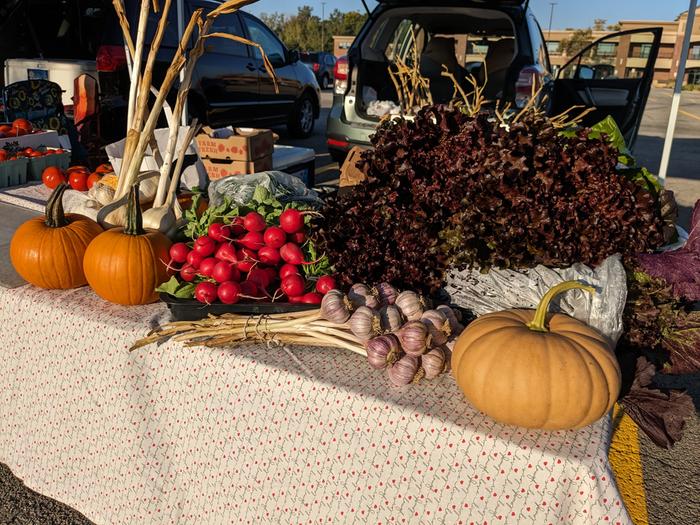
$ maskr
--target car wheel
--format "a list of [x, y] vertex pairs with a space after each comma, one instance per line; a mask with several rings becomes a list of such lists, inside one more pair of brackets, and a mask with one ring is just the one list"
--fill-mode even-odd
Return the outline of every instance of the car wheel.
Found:
[[321, 82], [321, 88], [324, 90], [330, 89], [331, 85], [329, 76], [327, 75], [323, 75]]
[[341, 167], [344, 163], [346, 158], [347, 158], [348, 152], [339, 149], [329, 148], [329, 153], [333, 161], [337, 162]]
[[309, 94], [304, 94], [296, 105], [291, 116], [288, 124], [288, 128], [291, 134], [299, 138], [305, 138], [310, 136], [313, 132], [315, 124], [314, 106], [312, 98]]

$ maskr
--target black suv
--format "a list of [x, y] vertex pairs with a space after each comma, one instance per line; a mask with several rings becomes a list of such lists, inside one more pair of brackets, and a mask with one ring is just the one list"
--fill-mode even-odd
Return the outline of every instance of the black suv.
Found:
[[[388, 73], [389, 65], [401, 61], [413, 67], [416, 55], [421, 75], [429, 79], [432, 98], [435, 103], [449, 103], [455, 92], [453, 81], [443, 75], [445, 67], [465, 91], [471, 91], [470, 77], [485, 87], [484, 95], [493, 105], [496, 101], [510, 102], [514, 108], [523, 107], [540, 86], [547, 97], [549, 114], [558, 114], [573, 106], [596, 107], [582, 122], [586, 126], [612, 114], [631, 146], [634, 142], [651, 85], [661, 34], [661, 28], [648, 28], [611, 34], [591, 44], [572, 59], [553, 76], [546, 44], [541, 29], [526, 0], [400, 0], [378, 0], [378, 4], [345, 56], [338, 59], [335, 72], [334, 101], [327, 122], [327, 143], [332, 157], [340, 161], [353, 145], [367, 146], [379, 120], [399, 99]], [[648, 55], [632, 58], [631, 50], [641, 43], [650, 45]]]
[[326, 52], [302, 52], [300, 55], [301, 61], [309, 67], [314, 73], [318, 82], [323, 90], [328, 89], [332, 87], [334, 80], [334, 70], [336, 62], [336, 58], [333, 54]]
[[[230, 40], [219, 38], [209, 40], [196, 66], [188, 99], [189, 113], [212, 127], [230, 125], [265, 127], [286, 124], [293, 135], [303, 138], [311, 135], [320, 112], [320, 89], [312, 72], [299, 61], [298, 52], [288, 50], [274, 33], [259, 19], [243, 11], [218, 16], [210, 31], [228, 33], [249, 39], [261, 45], [273, 66], [279, 81], [279, 93], [277, 93], [272, 80], [265, 70], [259, 50]], [[103, 8], [91, 10], [95, 25], [99, 23], [105, 29], [96, 54], [103, 113], [111, 117], [108, 127], [123, 134], [129, 85], [123, 41], [113, 8], [108, 0], [102, 0]], [[158, 85], [171, 61], [178, 44], [177, 2], [173, 2], [169, 14], [167, 27], [154, 70], [154, 85]], [[185, 24], [195, 9], [202, 8], [206, 14], [222, 2], [213, 0], [183, 0]], [[134, 34], [135, 32], [139, 1], [126, 0], [125, 5]], [[158, 23], [159, 15], [152, 13], [149, 18], [146, 50]]]

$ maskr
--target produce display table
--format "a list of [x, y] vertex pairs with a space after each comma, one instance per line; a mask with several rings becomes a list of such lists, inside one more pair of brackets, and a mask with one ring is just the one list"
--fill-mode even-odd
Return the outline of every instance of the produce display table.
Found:
[[86, 288], [69, 291], [43, 291], [27, 286], [12, 290], [0, 289], [0, 320], [5, 328], [0, 351], [0, 422], [0, 457], [28, 487], [75, 507], [97, 523], [437, 523], [630, 523], [607, 460], [610, 431], [609, 417], [576, 432], [538, 432], [502, 426], [470, 407], [448, 373], [439, 380], [392, 389], [383, 373], [371, 370], [363, 358], [349, 352], [314, 348], [283, 348], [254, 345], [222, 350], [187, 348], [175, 342], [128, 352], [129, 345], [170, 316], [162, 304], [124, 308], [105, 303]]

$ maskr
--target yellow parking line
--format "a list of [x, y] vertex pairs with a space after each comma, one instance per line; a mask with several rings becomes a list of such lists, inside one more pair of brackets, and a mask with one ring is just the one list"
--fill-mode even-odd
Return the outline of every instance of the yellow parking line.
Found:
[[[678, 112], [683, 115], [700, 121], [700, 116], [694, 114], [681, 109], [679, 109]], [[665, 92], [664, 95], [672, 99], [673, 95], [666, 93]]]
[[645, 491], [638, 433], [638, 428], [628, 415], [623, 411], [619, 405], [615, 405], [613, 416], [614, 428], [609, 455], [610, 463], [616, 478], [618, 487], [631, 519], [635, 525], [649, 525], [646, 495]]

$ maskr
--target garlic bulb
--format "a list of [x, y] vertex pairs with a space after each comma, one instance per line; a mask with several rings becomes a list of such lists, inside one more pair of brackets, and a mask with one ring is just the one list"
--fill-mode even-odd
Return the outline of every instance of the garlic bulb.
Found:
[[418, 321], [420, 318], [425, 308], [425, 303], [421, 296], [412, 291], [403, 291], [396, 297], [395, 305], [399, 308], [406, 319], [410, 321]]
[[379, 284], [375, 287], [376, 294], [379, 300], [382, 305], [393, 305], [395, 302], [399, 294], [395, 287], [388, 283], [384, 282]]
[[464, 327], [461, 323], [462, 317], [460, 310], [455, 310], [445, 305], [440, 305], [436, 307], [436, 310], [442, 312], [446, 317], [449, 323], [452, 334], [451, 335], [455, 337], [459, 336], [464, 329]]
[[418, 382], [422, 377], [424, 373], [420, 368], [420, 359], [409, 355], [405, 355], [386, 370], [390, 381], [396, 386], [402, 386], [410, 384], [412, 382]]
[[139, 188], [139, 202], [142, 204], [148, 204], [154, 201], [158, 187], [160, 175], [158, 171], [150, 171], [139, 174], [138, 179], [140, 183]]
[[379, 317], [375, 311], [366, 306], [360, 306], [351, 316], [349, 320], [349, 325], [352, 332], [356, 337], [362, 341], [366, 341], [371, 338], [381, 333], [381, 325]]
[[98, 181], [93, 186], [88, 192], [88, 196], [100, 203], [100, 205], [104, 206], [110, 203], [114, 200], [115, 190], [111, 187]]
[[443, 373], [446, 369], [446, 358], [445, 353], [441, 347], [435, 347], [421, 357], [421, 365], [427, 379], [432, 379]]
[[380, 305], [374, 290], [370, 289], [367, 285], [360, 283], [353, 285], [348, 292], [348, 297], [353, 307], [357, 308], [361, 306], [366, 306], [370, 308], [378, 308]]
[[395, 305], [389, 305], [380, 309], [379, 313], [382, 330], [386, 333], [391, 333], [397, 331], [402, 326], [403, 322], [402, 316], [400, 311]]
[[398, 339], [392, 335], [382, 335], [369, 340], [365, 345], [368, 361], [371, 366], [376, 369], [382, 369], [394, 364], [401, 354], [401, 349]]
[[442, 311], [436, 310], [427, 310], [421, 315], [421, 320], [426, 326], [431, 336], [431, 340], [434, 345], [441, 345], [447, 342], [451, 333], [451, 328], [448, 320], [446, 316]]
[[341, 324], [345, 323], [350, 318], [351, 312], [351, 305], [346, 295], [339, 290], [330, 290], [323, 298], [321, 305], [321, 316], [332, 323]]
[[406, 354], [417, 357], [425, 353], [431, 343], [431, 338], [427, 327], [421, 321], [409, 321], [398, 331], [397, 335], [401, 344], [402, 348]]
[[161, 206], [163, 207], [151, 208], [144, 211], [142, 215], [143, 219], [143, 227], [148, 229], [157, 230], [166, 235], [172, 230], [176, 223], [176, 219], [175, 214], [172, 208], [168, 206]]

